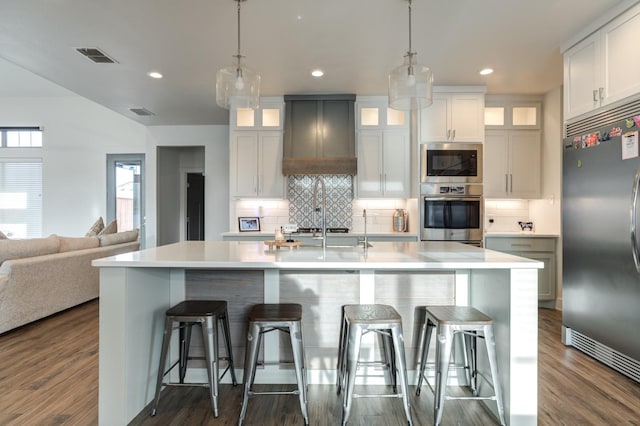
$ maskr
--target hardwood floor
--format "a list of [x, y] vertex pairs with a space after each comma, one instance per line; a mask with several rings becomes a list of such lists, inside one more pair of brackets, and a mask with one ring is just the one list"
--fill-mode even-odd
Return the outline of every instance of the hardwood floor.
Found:
[[[98, 416], [98, 303], [94, 301], [0, 336], [0, 425], [96, 425]], [[640, 385], [621, 375], [574, 349], [565, 347], [560, 341], [561, 312], [539, 309], [539, 395], [538, 424], [546, 425], [640, 425]], [[220, 395], [220, 417], [212, 418], [206, 391], [202, 388], [170, 388], [163, 394], [157, 417], [150, 418], [146, 409], [132, 421], [131, 425], [236, 425], [241, 398], [241, 386], [222, 385]], [[246, 425], [296, 425], [303, 424], [296, 396], [262, 396], [250, 400]], [[365, 399], [355, 400], [350, 425], [405, 425], [401, 402], [395, 399]], [[309, 389], [309, 412], [311, 425], [335, 425], [340, 423], [340, 404], [333, 385], [311, 385]], [[478, 425], [497, 424], [496, 420], [478, 401], [447, 401], [444, 413], [443, 425]], [[431, 425], [433, 416], [431, 391], [424, 390], [419, 398], [412, 396], [414, 423], [418, 425]]]

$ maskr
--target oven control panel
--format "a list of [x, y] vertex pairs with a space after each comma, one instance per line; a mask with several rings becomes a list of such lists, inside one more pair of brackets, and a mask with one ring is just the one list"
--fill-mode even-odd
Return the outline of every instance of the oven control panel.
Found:
[[482, 184], [457, 184], [421, 184], [421, 195], [426, 196], [482, 196]]

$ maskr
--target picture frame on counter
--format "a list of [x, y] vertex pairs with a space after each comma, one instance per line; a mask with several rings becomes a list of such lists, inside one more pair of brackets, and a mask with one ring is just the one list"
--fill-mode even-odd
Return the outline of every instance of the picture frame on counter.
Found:
[[253, 232], [260, 231], [260, 217], [238, 217], [239, 229], [240, 232]]

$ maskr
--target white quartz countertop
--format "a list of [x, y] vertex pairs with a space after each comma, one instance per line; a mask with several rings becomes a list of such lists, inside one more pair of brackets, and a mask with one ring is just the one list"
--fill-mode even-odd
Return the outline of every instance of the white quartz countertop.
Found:
[[[274, 238], [275, 232], [225, 232], [220, 235], [223, 237], [249, 237], [262, 236], [266, 239], [270, 239]], [[365, 235], [370, 236], [379, 236], [386, 237], [393, 236], [411, 238], [416, 238], [416, 234], [407, 232], [379, 231], [369, 232]], [[342, 237], [361, 237], [366, 234], [363, 232], [349, 232], [347, 233], [327, 233], [327, 238]], [[313, 235], [312, 233], [287, 233], [284, 235], [289, 236], [290, 234], [294, 240], [296, 236], [303, 236], [307, 237]]]
[[190, 241], [167, 245], [95, 260], [91, 264], [97, 267], [189, 268], [242, 269], [299, 269], [378, 270], [382, 269], [395, 270], [454, 269], [519, 269], [544, 268], [542, 262], [495, 251], [452, 242], [375, 242], [372, 247], [365, 249], [361, 247], [312, 247], [270, 249], [261, 242], [251, 241]]

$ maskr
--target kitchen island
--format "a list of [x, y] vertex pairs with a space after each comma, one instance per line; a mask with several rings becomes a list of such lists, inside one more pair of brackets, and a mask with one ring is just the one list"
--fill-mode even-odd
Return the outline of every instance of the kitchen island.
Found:
[[[305, 346], [310, 383], [334, 383], [341, 304], [349, 303], [383, 303], [393, 305], [402, 315], [407, 351], [410, 383], [415, 383], [415, 351], [421, 321], [416, 308], [428, 304], [453, 304], [474, 306], [494, 318], [500, 377], [505, 396], [506, 417], [509, 424], [537, 424], [537, 270], [544, 265], [540, 262], [457, 243], [435, 242], [375, 242], [372, 247], [303, 247], [292, 249], [269, 250], [260, 242], [196, 241], [178, 243], [97, 260], [92, 264], [100, 268], [100, 306], [99, 421], [101, 425], [124, 425], [136, 416], [152, 398], [154, 389], [164, 322], [164, 312], [170, 306], [187, 298], [215, 298], [228, 300], [235, 362], [238, 369], [243, 365], [246, 311], [254, 303], [302, 303]], [[263, 355], [265, 362], [286, 359], [289, 354], [279, 346], [278, 335], [265, 335]], [[260, 376], [266, 383], [293, 382], [292, 370], [266, 365]], [[382, 383], [383, 376], [373, 371], [367, 383]], [[371, 358], [374, 351], [362, 351]], [[494, 410], [494, 404], [488, 401], [487, 406]], [[481, 371], [485, 360], [479, 359]]]

